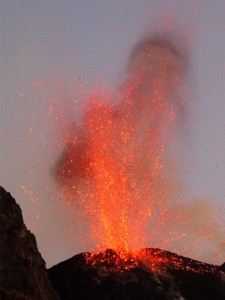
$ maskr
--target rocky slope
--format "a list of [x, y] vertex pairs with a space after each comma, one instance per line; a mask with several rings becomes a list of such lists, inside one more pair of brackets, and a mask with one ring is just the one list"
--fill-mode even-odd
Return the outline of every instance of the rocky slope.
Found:
[[71, 300], [69, 299], [86, 300], [90, 299], [115, 300], [141, 300], [166, 299], [217, 300], [225, 299], [225, 274], [221, 267], [206, 264], [176, 255], [172, 253], [158, 249], [143, 249], [140, 253], [139, 257], [144, 257], [136, 260], [131, 257], [126, 261], [122, 260], [120, 255], [111, 250], [94, 254], [87, 253], [79, 254], [49, 269], [49, 274], [55, 288], [62, 299]]
[[0, 299], [13, 299], [46, 300], [57, 300], [59, 298], [53, 288], [48, 276], [44, 261], [39, 253], [34, 235], [28, 230], [24, 224], [20, 207], [16, 203], [12, 196], [1, 187], [0, 188], [0, 237], [1, 245], [0, 250], [1, 254], [0, 265], [1, 274], [0, 285]]

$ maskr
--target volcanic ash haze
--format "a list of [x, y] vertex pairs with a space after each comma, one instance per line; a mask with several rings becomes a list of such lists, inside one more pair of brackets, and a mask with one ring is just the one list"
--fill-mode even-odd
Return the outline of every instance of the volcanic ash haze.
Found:
[[[109, 104], [112, 96], [106, 94], [100, 97], [90, 96], [90, 104], [86, 109], [82, 121], [78, 123], [73, 122], [67, 136], [67, 146], [55, 165], [54, 174], [60, 188], [65, 195], [67, 201], [81, 204], [85, 214], [89, 216], [90, 226], [89, 238], [93, 238], [97, 249], [111, 248], [117, 251], [133, 251], [147, 245], [147, 241], [153, 239], [155, 235], [160, 235], [160, 230], [166, 227], [166, 221], [169, 204], [169, 196], [173, 188], [173, 182], [169, 167], [170, 163], [169, 139], [171, 135], [174, 141], [184, 115], [184, 107], [177, 94], [177, 89], [182, 83], [186, 68], [186, 61], [169, 42], [155, 39], [150, 39], [141, 42], [134, 48], [129, 60], [127, 79], [122, 87], [120, 96], [114, 101], [114, 105]], [[148, 232], [150, 227], [152, 232]]]

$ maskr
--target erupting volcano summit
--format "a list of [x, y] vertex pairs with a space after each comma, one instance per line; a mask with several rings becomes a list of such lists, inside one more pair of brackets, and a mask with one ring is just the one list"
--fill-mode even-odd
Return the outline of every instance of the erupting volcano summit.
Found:
[[[179, 231], [179, 224], [186, 228], [183, 223], [188, 219], [188, 214], [185, 218], [171, 211], [171, 201], [177, 187], [175, 161], [173, 151], [177, 136], [181, 133], [183, 121], [186, 114], [184, 101], [178, 92], [183, 83], [187, 64], [184, 56], [170, 42], [159, 39], [148, 39], [140, 43], [134, 48], [129, 60], [127, 77], [118, 93], [118, 99], [112, 100], [112, 96], [106, 93], [90, 95], [88, 103], [80, 121], [72, 120], [66, 129], [65, 146], [53, 169], [54, 176], [61, 193], [74, 210], [74, 214], [82, 213], [84, 219], [88, 221], [88, 232], [82, 234], [94, 244], [93, 251], [79, 254], [49, 269], [47, 274], [45, 264], [38, 251], [35, 239], [25, 227], [20, 210], [14, 199], [1, 187], [1, 220], [3, 227], [2, 241], [6, 247], [3, 252], [2, 267], [4, 278], [0, 292], [4, 299], [78, 299], [83, 300], [106, 299], [110, 300], [123, 299], [159, 299], [178, 300], [191, 299], [225, 299], [225, 287], [224, 266], [211, 265], [183, 257], [170, 252], [154, 248], [156, 241], [163, 249], [172, 249], [167, 247], [187, 235], [184, 231]], [[21, 274], [15, 275], [15, 269], [21, 270]], [[168, 226], [169, 222], [176, 226]], [[153, 248], [145, 248], [148, 244]], [[16, 250], [11, 251], [16, 244]]]
[[136, 256], [128, 255], [110, 250], [93, 253], [81, 253], [49, 269], [47, 274], [44, 261], [38, 251], [35, 238], [27, 229], [23, 222], [20, 208], [10, 194], [0, 187], [1, 257], [1, 268], [0, 299], [5, 300], [60, 300], [107, 300], [125, 299], [130, 300], [149, 300], [153, 299], [164, 300], [186, 299], [191, 300], [195, 299], [206, 300], [221, 300], [225, 298], [225, 274], [224, 264], [220, 266], [206, 264], [158, 249], [142, 249]]

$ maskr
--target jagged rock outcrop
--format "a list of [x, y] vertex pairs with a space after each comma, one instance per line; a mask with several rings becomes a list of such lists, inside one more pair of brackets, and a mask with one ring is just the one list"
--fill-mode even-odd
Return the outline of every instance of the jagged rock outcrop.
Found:
[[203, 263], [176, 255], [172, 253], [158, 249], [143, 249], [142, 252], [144, 259], [137, 261], [135, 266], [130, 267], [134, 262], [132, 259], [123, 261], [118, 254], [111, 250], [95, 254], [89, 254], [85, 253], [77, 255], [49, 269], [49, 274], [55, 288], [62, 300], [69, 300], [73, 299], [80, 300], [86, 300], [90, 299], [95, 300], [155, 300], [176, 299], [182, 300], [186, 299], [195, 300], [220, 300], [225, 299], [225, 275], [220, 267]]
[[1, 240], [0, 249], [1, 254], [0, 263], [1, 278], [0, 281], [0, 299], [25, 300], [58, 300], [59, 298], [53, 288], [48, 276], [44, 261], [38, 250], [35, 237], [26, 227], [23, 221], [22, 213], [20, 208], [10, 194], [0, 187], [0, 242]]

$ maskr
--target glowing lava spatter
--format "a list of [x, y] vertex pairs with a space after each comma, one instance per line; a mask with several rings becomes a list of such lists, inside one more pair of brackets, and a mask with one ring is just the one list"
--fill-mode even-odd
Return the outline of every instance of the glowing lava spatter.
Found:
[[106, 95], [99, 100], [95, 98], [90, 101], [91, 105], [87, 108], [82, 120], [68, 137], [68, 144], [62, 155], [58, 161], [55, 170], [55, 175], [62, 189], [66, 194], [69, 201], [82, 203], [86, 212], [90, 218], [91, 230], [90, 234], [95, 242], [97, 249], [108, 248], [119, 252], [123, 251], [132, 252], [146, 246], [147, 238], [146, 234], [149, 221], [157, 212], [158, 223], [163, 222], [167, 205], [165, 200], [169, 191], [170, 187], [167, 183], [169, 176], [165, 168], [169, 135], [177, 126], [182, 114], [182, 105], [176, 98], [176, 89], [182, 80], [185, 68], [185, 61], [174, 49], [169, 43], [156, 40], [146, 40], [137, 46], [131, 55], [129, 67], [129, 76], [121, 91], [123, 101], [112, 106], [108, 104], [110, 96]]

